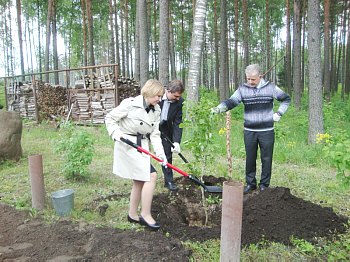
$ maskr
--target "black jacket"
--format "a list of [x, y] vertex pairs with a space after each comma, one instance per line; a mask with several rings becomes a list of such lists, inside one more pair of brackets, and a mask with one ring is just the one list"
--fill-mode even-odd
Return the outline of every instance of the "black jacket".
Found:
[[[182, 109], [184, 100], [182, 97], [177, 101], [171, 103], [169, 108], [167, 121], [160, 123], [160, 130], [163, 136], [166, 136], [174, 142], [180, 143], [181, 142], [182, 132], [182, 127], [181, 129], [179, 125], [182, 123], [182, 113], [183, 115]], [[162, 109], [163, 107], [164, 101], [162, 100], [159, 104]]]

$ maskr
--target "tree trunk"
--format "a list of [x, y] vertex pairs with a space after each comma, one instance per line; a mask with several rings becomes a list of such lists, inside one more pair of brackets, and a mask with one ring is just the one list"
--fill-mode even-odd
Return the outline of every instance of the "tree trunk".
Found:
[[129, 57], [130, 59], [129, 41], [129, 21], [128, 16], [129, 18], [128, 11], [128, 2], [129, 1], [125, 0], [124, 11], [125, 9], [124, 15], [125, 13], [124, 23], [125, 21], [125, 37], [124, 35], [125, 41], [125, 76], [128, 77], [130, 76]]
[[88, 30], [89, 48], [89, 56], [90, 58], [89, 65], [95, 65], [94, 49], [93, 45], [94, 45], [93, 31], [94, 29], [93, 24], [92, 5], [92, 0], [85, 0], [86, 8], [86, 13], [88, 24]]
[[[53, 38], [52, 42], [53, 50], [52, 48], [53, 56], [53, 63], [54, 67], [53, 68], [54, 70], [58, 70], [58, 63], [59, 65], [58, 59], [57, 40], [57, 35], [56, 20], [56, 16], [57, 4], [56, 0], [53, 0], [52, 13], [52, 34]], [[56, 72], [54, 74], [54, 82], [57, 86], [59, 83], [59, 74], [60, 73]]]
[[22, 22], [21, 13], [21, 0], [16, 0], [17, 16], [18, 33], [18, 37], [20, 53], [20, 61], [22, 78], [20, 79], [23, 81], [25, 81], [25, 75], [24, 77], [25, 72], [24, 65], [23, 46], [22, 33], [22, 25], [21, 20]]
[[221, 1], [220, 12], [220, 67], [221, 71], [220, 78], [220, 84], [219, 88], [220, 92], [220, 101], [222, 101], [228, 98], [229, 96], [229, 81], [228, 60], [228, 49], [227, 28], [227, 14], [226, 1]]
[[[51, 19], [52, 14], [53, 2], [55, 0], [48, 0], [48, 8], [46, 24], [46, 37], [45, 56], [45, 71], [49, 71], [50, 69], [50, 48], [51, 30], [51, 23], [52, 17]], [[49, 83], [49, 75], [47, 72], [45, 75], [45, 82]]]
[[160, 22], [159, 29], [160, 30], [159, 35], [159, 78], [160, 82], [164, 85], [168, 85], [169, 79], [169, 1], [167, 0], [160, 0], [159, 7], [160, 5], [160, 11], [159, 18]]
[[[109, 57], [108, 61], [110, 61], [110, 63], [114, 64], [116, 60], [115, 59], [115, 43], [114, 26], [114, 22], [113, 15], [114, 11], [113, 4], [112, 0], [109, 0], [109, 21], [110, 27], [109, 25], [110, 38], [110, 42], [109, 47], [110, 51], [109, 53]], [[116, 17], [116, 12], [115, 15]]]
[[139, 15], [140, 17], [139, 7], [137, 3], [136, 10], [135, 29], [135, 64], [134, 77], [136, 81], [140, 82], [140, 34]]
[[289, 0], [286, 0], [286, 31], [286, 51], [285, 70], [285, 80], [286, 89], [289, 94], [292, 94], [292, 78], [291, 59], [291, 44], [290, 25], [290, 4]]
[[147, 1], [145, 0], [138, 0], [139, 15], [138, 20], [139, 18], [139, 24], [140, 46], [140, 81], [142, 87], [148, 79], [149, 77], [149, 39], [148, 32], [147, 11]]
[[175, 53], [175, 49], [174, 32], [174, 27], [172, 26], [171, 15], [169, 11], [169, 29], [170, 27], [169, 44], [170, 48], [169, 52], [169, 56], [171, 68], [170, 73], [171, 71], [171, 77], [170, 75], [171, 80], [173, 80], [177, 78], [176, 75], [176, 70]]
[[346, 96], [348, 96], [350, 91], [350, 31], [348, 28], [347, 35], [346, 52], [345, 73], [345, 84], [344, 91]]
[[237, 89], [239, 85], [238, 70], [238, 32], [239, 26], [239, 12], [238, 8], [239, 8], [238, 0], [235, 0], [234, 5], [234, 59], [233, 72], [234, 84], [234, 88]]
[[[270, 68], [271, 66], [271, 60], [270, 62], [271, 56], [271, 47], [270, 49], [271, 44], [271, 40], [270, 31], [271, 31], [270, 24], [270, 20], [269, 15], [270, 17], [269, 10], [269, 2], [270, 1], [266, 0], [265, 14], [266, 24], [266, 68]], [[267, 73], [266, 78], [267, 79], [271, 79], [271, 71]]]
[[[86, 5], [85, 0], [81, 0], [82, 17], [82, 21], [83, 39], [83, 65], [86, 67], [88, 64], [88, 50], [87, 35], [87, 31], [86, 12], [85, 7]], [[87, 69], [84, 70], [85, 76], [87, 73]]]
[[322, 85], [321, 54], [321, 47], [320, 16], [320, 0], [308, 0], [308, 44], [309, 56], [308, 60], [309, 76], [309, 119], [308, 142], [310, 144], [316, 143], [316, 138], [317, 134], [323, 134], [324, 132], [323, 118], [322, 105], [323, 101], [322, 90]]
[[323, 77], [324, 81], [324, 93], [326, 101], [329, 102], [330, 100], [330, 58], [329, 60], [330, 52], [330, 44], [329, 46], [330, 38], [329, 33], [330, 29], [329, 25], [330, 21], [330, 4], [329, 0], [324, 0], [324, 67], [323, 65], [324, 71]]
[[301, 74], [301, 0], [294, 0], [294, 8], [293, 31], [293, 73], [294, 71], [293, 77], [294, 99], [295, 106], [297, 110], [300, 110], [301, 106], [302, 85], [301, 80], [302, 79]]
[[215, 81], [214, 85], [218, 92], [218, 96], [220, 97], [220, 86], [219, 77], [220, 73], [219, 54], [219, 38], [217, 26], [218, 22], [218, 18], [217, 11], [218, 10], [217, 5], [217, 0], [214, 0], [214, 46], [215, 58], [212, 59], [215, 59], [215, 70], [214, 81]]
[[202, 46], [203, 42], [206, 13], [207, 0], [197, 0], [196, 4], [192, 35], [191, 42], [191, 48], [189, 69], [188, 78], [188, 87], [187, 100], [191, 102], [197, 103], [199, 100], [199, 91], [198, 78], [200, 73], [200, 69]]
[[249, 60], [250, 62], [249, 55], [249, 35], [250, 31], [249, 24], [247, 1], [248, 0], [244, 0], [242, 1], [243, 23], [243, 49], [244, 55], [243, 53], [244, 68], [249, 65]]

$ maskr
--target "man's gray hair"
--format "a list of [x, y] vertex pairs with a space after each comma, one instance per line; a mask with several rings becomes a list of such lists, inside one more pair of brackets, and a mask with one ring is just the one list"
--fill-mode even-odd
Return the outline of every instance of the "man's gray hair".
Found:
[[260, 75], [260, 68], [259, 64], [250, 64], [252, 65], [248, 65], [245, 70], [245, 74], [248, 75]]

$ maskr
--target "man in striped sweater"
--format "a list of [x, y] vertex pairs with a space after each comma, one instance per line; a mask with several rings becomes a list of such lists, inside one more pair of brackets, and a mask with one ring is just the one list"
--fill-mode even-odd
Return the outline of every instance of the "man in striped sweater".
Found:
[[[256, 163], [258, 146], [260, 148], [260, 152], [262, 165], [261, 176], [259, 187], [261, 191], [265, 190], [270, 185], [272, 162], [274, 143], [274, 122], [278, 122], [282, 116], [287, 110], [291, 100], [290, 96], [273, 83], [263, 79], [260, 73], [260, 69], [258, 64], [253, 64], [246, 67], [245, 71], [247, 82], [240, 86], [238, 88], [230, 98], [220, 103], [218, 106], [211, 109], [212, 113], [222, 113], [232, 109], [243, 102], [244, 106], [244, 139], [246, 155], [246, 187], [243, 189], [245, 194], [257, 189], [256, 170]], [[274, 98], [280, 102], [279, 108], [274, 113]]]

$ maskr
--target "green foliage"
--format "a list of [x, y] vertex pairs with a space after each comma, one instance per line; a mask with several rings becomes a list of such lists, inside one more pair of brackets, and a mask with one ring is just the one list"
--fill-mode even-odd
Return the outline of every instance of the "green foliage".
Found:
[[333, 137], [328, 134], [319, 134], [317, 138], [317, 142], [325, 144], [323, 149], [325, 156], [337, 170], [337, 177], [346, 188], [350, 188], [350, 138], [345, 130], [339, 130]]
[[190, 149], [196, 161], [195, 161], [198, 166], [192, 165], [191, 166], [193, 172], [198, 175], [200, 166], [203, 171], [209, 170], [206, 167], [207, 164], [212, 163], [218, 146], [213, 139], [213, 134], [214, 130], [213, 126], [217, 126], [217, 116], [210, 114], [210, 109], [216, 105], [212, 99], [210, 99], [210, 93], [203, 93], [200, 102], [197, 103], [187, 104], [189, 102], [186, 102], [185, 107], [186, 109], [190, 107], [190, 111], [187, 115], [182, 124], [182, 128], [183, 127], [190, 132], [189, 138], [182, 143]]
[[60, 139], [57, 144], [55, 148], [55, 152], [61, 155], [64, 160], [63, 171], [67, 179], [80, 180], [85, 179], [89, 177], [89, 173], [87, 167], [92, 161], [94, 150], [92, 136], [85, 131], [81, 129], [76, 128], [76, 126], [69, 122], [62, 126], [62, 132], [60, 135]]

